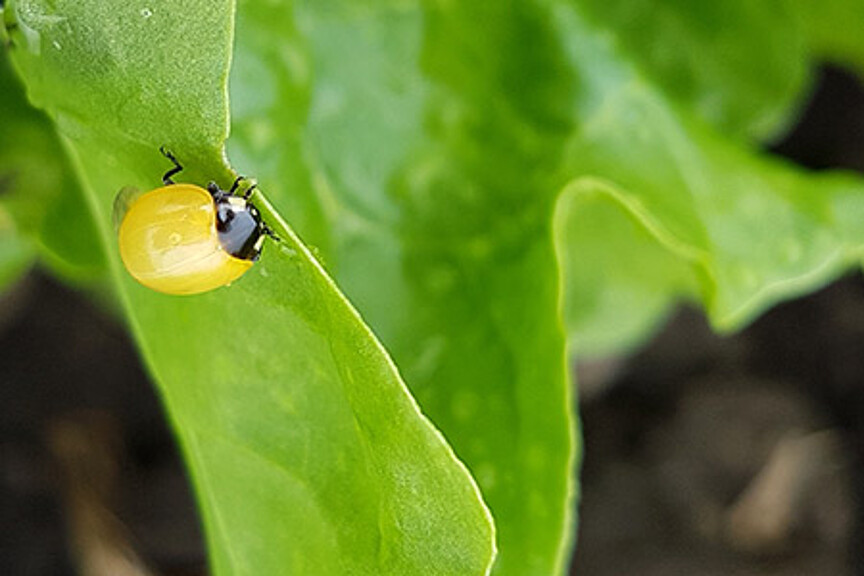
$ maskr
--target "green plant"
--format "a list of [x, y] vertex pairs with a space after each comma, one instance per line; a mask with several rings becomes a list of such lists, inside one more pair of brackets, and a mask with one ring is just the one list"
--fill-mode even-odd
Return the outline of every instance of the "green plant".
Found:
[[[484, 2], [320, 2], [15, 0], [3, 12], [10, 48], [0, 70], [0, 184], [5, 188], [0, 215], [0, 278], [7, 286], [36, 258], [68, 281], [119, 302], [166, 405], [194, 480], [216, 574], [484, 574], [495, 561], [495, 575], [560, 574], [570, 551], [576, 446], [566, 361], [568, 340], [576, 353], [599, 354], [639, 342], [677, 298], [701, 301], [718, 330], [736, 329], [776, 301], [814, 289], [859, 262], [864, 232], [864, 178], [850, 174], [810, 173], [759, 152], [758, 145], [787, 127], [809, 85], [812, 60], [827, 57], [864, 70], [864, 5], [853, 0], [737, 0], [723, 3], [535, 0]], [[232, 287], [190, 298], [161, 296], [135, 284], [120, 266], [111, 218], [112, 199], [123, 186], [153, 189], [166, 169], [159, 146], [172, 148], [188, 167], [183, 181], [230, 183], [236, 171], [256, 177], [267, 199], [257, 200], [265, 219], [285, 242], [267, 245], [262, 260]]]

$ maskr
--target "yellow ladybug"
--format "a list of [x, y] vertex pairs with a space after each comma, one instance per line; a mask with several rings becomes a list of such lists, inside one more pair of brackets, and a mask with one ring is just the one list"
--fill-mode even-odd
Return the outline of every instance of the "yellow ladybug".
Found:
[[184, 169], [168, 150], [159, 149], [175, 166], [163, 175], [163, 186], [133, 199], [123, 215], [119, 227], [119, 245], [121, 258], [128, 272], [144, 286], [163, 293], [181, 295], [202, 293], [229, 284], [244, 274], [259, 257], [265, 236], [276, 237], [262, 220], [259, 212], [248, 200], [255, 186], [249, 187], [243, 196], [234, 195], [242, 178], [236, 180], [228, 192], [211, 182], [206, 189], [190, 184], [173, 182], [172, 177]]

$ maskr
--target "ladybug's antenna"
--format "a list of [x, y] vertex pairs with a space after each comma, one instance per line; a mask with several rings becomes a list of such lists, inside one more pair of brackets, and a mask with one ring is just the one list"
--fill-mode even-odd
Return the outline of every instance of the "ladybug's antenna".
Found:
[[162, 181], [165, 186], [176, 184], [171, 178], [184, 169], [173, 154], [163, 146], [160, 146], [160, 152], [175, 165], [174, 167], [166, 172], [163, 176]]
[[[241, 182], [249, 179], [244, 176], [238, 176], [233, 183], [227, 195], [234, 196], [238, 189]], [[257, 182], [245, 190], [242, 196], [243, 200], [248, 201], [251, 196], [253, 192], [257, 187]]]
[[237, 190], [239, 186], [240, 182], [246, 179], [244, 176], [238, 176], [233, 183], [229, 191], [228, 192], [229, 195], [233, 196]]

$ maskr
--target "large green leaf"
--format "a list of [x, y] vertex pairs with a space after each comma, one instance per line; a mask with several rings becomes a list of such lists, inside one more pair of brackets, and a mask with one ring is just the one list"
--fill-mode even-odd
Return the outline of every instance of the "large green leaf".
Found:
[[110, 215], [114, 195], [124, 186], [155, 187], [167, 164], [157, 151], [160, 144], [170, 147], [188, 167], [182, 180], [204, 183], [211, 177], [225, 186], [234, 177], [223, 161], [222, 146], [228, 131], [227, 77], [233, 38], [233, 2], [202, 0], [132, 2], [20, 0], [9, 4], [17, 22], [15, 58], [34, 102], [48, 110], [62, 134], [94, 216], [128, 318], [165, 401], [188, 460], [201, 505], [215, 574], [335, 574], [450, 575], [485, 574], [494, 552], [491, 522], [470, 476], [412, 401], [387, 355], [305, 247], [263, 198], [256, 201], [283, 241], [267, 244], [261, 261], [234, 286], [192, 298], [156, 294], [134, 283], [120, 267]]
[[321, 249], [327, 265], [391, 351], [420, 402], [476, 476], [496, 519], [500, 552], [496, 575], [554, 575], [565, 568], [570, 541], [572, 442], [563, 334], [558, 315], [558, 278], [549, 228], [553, 173], [569, 128], [565, 110], [572, 79], [566, 76], [543, 13], [527, 1], [422, 5], [402, 2], [297, 2], [292, 8], [251, 0], [239, 4], [237, 51], [232, 80], [233, 134], [228, 146], [244, 170], [256, 174], [269, 192], [289, 204], [303, 236]]

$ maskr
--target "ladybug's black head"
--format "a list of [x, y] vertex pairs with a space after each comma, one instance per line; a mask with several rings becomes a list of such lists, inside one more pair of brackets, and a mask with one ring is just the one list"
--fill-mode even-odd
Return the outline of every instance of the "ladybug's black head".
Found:
[[242, 198], [234, 196], [224, 196], [214, 199], [216, 210], [216, 226], [220, 242], [224, 250], [236, 258], [254, 261], [260, 256], [265, 228], [259, 212], [253, 205]]

